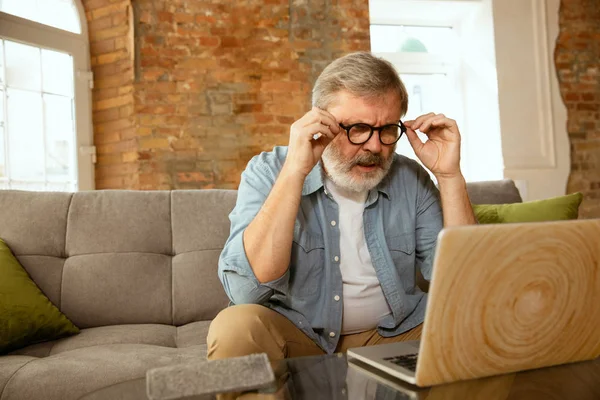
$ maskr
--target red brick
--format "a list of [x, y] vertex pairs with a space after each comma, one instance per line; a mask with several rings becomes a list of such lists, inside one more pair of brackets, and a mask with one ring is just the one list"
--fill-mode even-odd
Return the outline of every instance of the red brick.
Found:
[[177, 178], [179, 182], [209, 182], [213, 180], [213, 177], [209, 175], [205, 174], [201, 172], [181, 172], [177, 174]]
[[127, 2], [121, 2], [121, 3], [109, 5], [93, 10], [91, 14], [93, 19], [99, 19], [106, 16], [120, 12], [125, 13], [127, 6]]
[[113, 178], [96, 179], [96, 190], [117, 189], [130, 189], [124, 185], [124, 177], [111, 177]]
[[137, 111], [140, 114], [151, 114], [155, 115], [166, 114], [171, 114], [175, 112], [175, 105], [140, 105]]
[[277, 93], [292, 93], [300, 91], [301, 87], [301, 82], [281, 81], [273, 81], [271, 82], [267, 82], [262, 85], [262, 90], [269, 91]]
[[173, 13], [163, 11], [159, 11], [156, 15], [159, 22], [168, 22], [170, 23], [174, 21], [174, 17]]
[[116, 132], [123, 129], [133, 126], [133, 121], [128, 118], [123, 118], [117, 120], [104, 123], [96, 124], [95, 131], [96, 133], [111, 132]]
[[126, 53], [125, 52], [121, 50], [122, 51], [110, 52], [112, 53], [99, 54], [97, 57], [97, 64], [101, 65], [104, 64], [108, 64], [113, 63], [126, 57]]
[[112, 16], [112, 25], [115, 26], [119, 26], [128, 23], [128, 19], [129, 17], [126, 12], [120, 12], [113, 15]]
[[107, 39], [107, 40], [91, 42], [90, 45], [90, 49], [91, 53], [97, 55], [111, 52], [115, 50], [115, 40], [113, 39]]
[[107, 39], [111, 38], [115, 38], [119, 36], [126, 35], [128, 30], [128, 27], [124, 25], [121, 26], [113, 27], [109, 29], [96, 30], [90, 29], [90, 39], [93, 40], [98, 40], [98, 41]]
[[199, 45], [205, 47], [216, 47], [220, 45], [221, 43], [220, 39], [218, 37], [214, 37], [210, 36], [211, 37], [202, 37], [198, 38]]
[[581, 98], [582, 96], [583, 101], [590, 102], [596, 101], [596, 95], [593, 93], [582, 93]]
[[217, 67], [217, 61], [211, 58], [209, 59], [187, 59], [177, 64], [177, 68], [187, 69], [194, 70], [198, 70], [202, 71], [203, 70], [212, 69]]
[[95, 112], [93, 114], [93, 122], [96, 124], [103, 123], [101, 122], [111, 121], [115, 120], [119, 118], [119, 111], [117, 108], [113, 108], [108, 110]]
[[139, 20], [140, 22], [146, 24], [152, 24], [154, 20], [152, 13], [146, 10], [144, 10], [140, 13]]
[[95, 102], [93, 108], [96, 110], [101, 110], [118, 107], [132, 102], [131, 96], [127, 95], [117, 97], [109, 99], [102, 100]]
[[217, 21], [215, 17], [211, 16], [201, 15], [197, 15], [195, 19], [195, 22], [200, 25], [214, 25], [216, 22]]
[[102, 7], [107, 5], [107, 1], [105, 0], [82, 0], [85, 9], [89, 11], [90, 10], [94, 10]]
[[236, 107], [234, 112], [237, 113], [257, 113], [262, 112], [263, 108], [263, 104], [241, 104], [237, 106]]
[[174, 16], [174, 21], [178, 23], [193, 23], [195, 20], [194, 15], [190, 14], [182, 13], [175, 13]]

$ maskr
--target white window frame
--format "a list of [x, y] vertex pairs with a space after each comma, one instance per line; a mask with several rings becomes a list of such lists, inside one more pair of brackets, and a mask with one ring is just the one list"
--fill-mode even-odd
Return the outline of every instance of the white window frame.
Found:
[[72, 56], [74, 65], [74, 98], [75, 120], [75, 146], [77, 165], [77, 190], [82, 191], [95, 189], [95, 181], [94, 164], [96, 160], [95, 148], [93, 144], [93, 133], [91, 99], [91, 89], [93, 85], [93, 78], [90, 68], [90, 55], [85, 12], [80, 0], [73, 0], [78, 12], [81, 26], [81, 34], [73, 33], [5, 13], [0, 12], [0, 38], [29, 45], [67, 53]]

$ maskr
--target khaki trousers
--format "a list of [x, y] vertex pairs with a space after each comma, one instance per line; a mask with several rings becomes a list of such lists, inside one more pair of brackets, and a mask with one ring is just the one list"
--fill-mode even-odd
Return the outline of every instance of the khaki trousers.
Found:
[[[210, 326], [207, 338], [209, 360], [237, 357], [258, 353], [266, 353], [271, 361], [279, 360], [286, 358], [326, 354], [323, 350], [284, 316], [266, 307], [253, 304], [231, 306], [219, 313]], [[386, 338], [379, 335], [376, 330], [372, 330], [356, 334], [342, 335], [337, 345], [336, 352], [345, 352], [349, 348], [421, 339], [422, 324], [409, 331], [391, 338]]]

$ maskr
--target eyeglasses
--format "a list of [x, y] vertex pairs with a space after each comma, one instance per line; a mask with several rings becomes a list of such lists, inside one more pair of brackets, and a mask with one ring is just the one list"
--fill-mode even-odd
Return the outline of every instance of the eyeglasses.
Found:
[[363, 123], [359, 123], [346, 126], [340, 123], [339, 126], [346, 131], [349, 141], [353, 144], [358, 145], [363, 144], [370, 140], [374, 131], [378, 131], [380, 142], [384, 145], [393, 145], [401, 138], [402, 134], [406, 133], [406, 127], [400, 120], [398, 124], [388, 124], [380, 127], [376, 127]]

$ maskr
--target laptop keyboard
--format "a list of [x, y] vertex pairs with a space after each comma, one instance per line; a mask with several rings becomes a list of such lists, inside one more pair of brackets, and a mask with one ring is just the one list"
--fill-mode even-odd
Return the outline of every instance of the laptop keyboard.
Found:
[[399, 356], [392, 357], [388, 357], [382, 358], [385, 360], [407, 369], [411, 371], [416, 372], [417, 358], [419, 354], [407, 354]]

